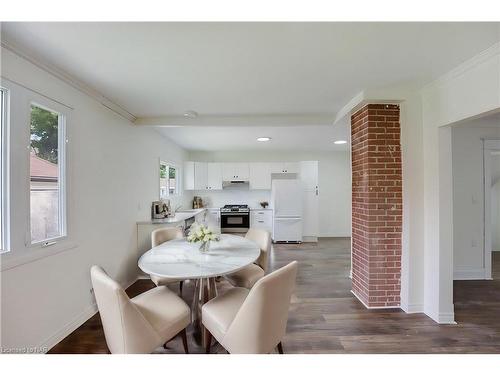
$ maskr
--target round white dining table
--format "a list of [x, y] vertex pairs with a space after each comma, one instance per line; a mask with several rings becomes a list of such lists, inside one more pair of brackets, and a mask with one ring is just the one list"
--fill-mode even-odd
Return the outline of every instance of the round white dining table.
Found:
[[200, 252], [200, 243], [189, 243], [185, 238], [168, 241], [151, 249], [142, 255], [138, 262], [139, 268], [147, 274], [159, 277], [182, 280], [195, 280], [195, 290], [191, 310], [195, 339], [200, 342], [204, 341], [205, 333], [201, 328], [201, 308], [203, 304], [217, 295], [217, 291], [215, 278], [224, 275], [235, 272], [255, 262], [260, 255], [260, 249], [256, 243], [240, 236], [221, 234], [220, 240], [211, 242], [208, 252]]

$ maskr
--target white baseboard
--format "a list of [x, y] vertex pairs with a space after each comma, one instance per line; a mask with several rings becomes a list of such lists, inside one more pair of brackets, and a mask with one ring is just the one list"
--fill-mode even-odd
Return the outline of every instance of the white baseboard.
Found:
[[47, 339], [40, 345], [37, 347], [43, 348], [49, 350], [61, 341], [84, 323], [94, 315], [98, 310], [97, 305], [93, 304], [85, 309], [73, 319], [59, 330]]
[[452, 313], [439, 313], [438, 318], [438, 323], [441, 324], [453, 324], [451, 325], [457, 324], [454, 319], [454, 312], [450, 312]]
[[[49, 350], [69, 335], [83, 324], [89, 319], [96, 313], [98, 312], [97, 304], [91, 304], [69, 322], [43, 342], [42, 344], [38, 345], [39, 348], [43, 348]], [[123, 283], [124, 289], [128, 288], [130, 286], [138, 280], [138, 277], [129, 282]]]
[[369, 307], [352, 289], [351, 292], [367, 309], [399, 309], [401, 308], [400, 305], [394, 306], [385, 306]]
[[409, 314], [419, 313], [423, 313], [424, 312], [424, 308], [423, 304], [409, 304], [406, 306], [405, 307], [401, 306], [402, 310]]
[[456, 280], [482, 280], [486, 279], [485, 275], [486, 273], [484, 268], [461, 268], [459, 269], [455, 269], [453, 273], [453, 279]]
[[303, 236], [303, 242], [318, 242], [318, 237], [314, 236]]

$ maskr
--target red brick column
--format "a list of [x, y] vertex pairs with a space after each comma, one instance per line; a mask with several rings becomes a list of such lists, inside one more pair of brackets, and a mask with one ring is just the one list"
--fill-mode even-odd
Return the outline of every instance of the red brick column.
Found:
[[352, 291], [367, 307], [396, 307], [400, 305], [401, 247], [402, 224], [402, 172], [401, 159], [399, 111], [399, 105], [368, 104], [351, 116], [352, 170]]

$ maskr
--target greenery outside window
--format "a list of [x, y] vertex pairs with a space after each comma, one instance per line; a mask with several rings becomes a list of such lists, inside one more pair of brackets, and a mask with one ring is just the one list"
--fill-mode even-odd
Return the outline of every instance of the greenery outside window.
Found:
[[32, 244], [39, 243], [50, 245], [56, 239], [66, 236], [65, 165], [65, 119], [62, 114], [37, 104], [32, 104], [30, 110], [30, 147], [29, 151], [30, 163], [30, 236]]
[[179, 183], [180, 175], [178, 167], [168, 163], [160, 161], [160, 199], [165, 199], [171, 196], [179, 195]]

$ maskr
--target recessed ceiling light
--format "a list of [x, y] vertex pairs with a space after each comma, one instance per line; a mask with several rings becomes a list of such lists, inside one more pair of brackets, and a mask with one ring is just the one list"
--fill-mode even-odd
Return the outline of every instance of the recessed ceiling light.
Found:
[[344, 140], [338, 140], [333, 142], [335, 143], [334, 144], [338, 145], [345, 144], [348, 142]]
[[262, 142], [266, 142], [271, 140], [271, 138], [269, 137], [261, 137], [257, 138], [257, 141]]
[[192, 110], [189, 110], [185, 112], [184, 115], [185, 118], [196, 118], [198, 117], [198, 113], [197, 112]]

